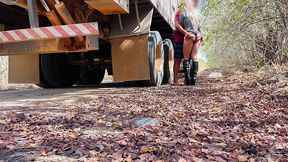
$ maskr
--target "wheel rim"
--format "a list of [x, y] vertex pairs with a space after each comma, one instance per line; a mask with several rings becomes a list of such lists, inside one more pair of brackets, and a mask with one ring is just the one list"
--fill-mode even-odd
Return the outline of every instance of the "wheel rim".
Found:
[[156, 71], [158, 75], [161, 74], [163, 64], [162, 66], [162, 49], [160, 44], [157, 44], [156, 49], [156, 62], [155, 60]]
[[169, 61], [168, 62], [169, 66], [170, 74], [173, 74], [174, 68], [174, 60], [173, 56], [174, 58], [173, 54], [173, 50], [171, 49], [169, 49], [169, 53], [168, 58]]

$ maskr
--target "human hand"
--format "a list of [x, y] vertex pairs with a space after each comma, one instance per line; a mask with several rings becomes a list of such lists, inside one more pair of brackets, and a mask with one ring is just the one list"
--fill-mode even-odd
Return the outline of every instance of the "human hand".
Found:
[[196, 40], [196, 36], [192, 33], [188, 32], [185, 34], [185, 39], [192, 39], [194, 42]]
[[204, 37], [202, 34], [197, 34], [196, 40], [199, 41], [203, 41]]

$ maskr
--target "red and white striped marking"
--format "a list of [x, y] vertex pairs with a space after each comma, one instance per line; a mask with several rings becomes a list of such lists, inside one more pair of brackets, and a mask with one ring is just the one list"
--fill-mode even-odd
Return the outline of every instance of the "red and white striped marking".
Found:
[[70, 25], [54, 26], [49, 27], [33, 28], [25, 29], [8, 31], [0, 32], [0, 43], [18, 42], [23, 41], [47, 39], [63, 38], [74, 37], [84, 36], [95, 35], [99, 35], [98, 27], [98, 23], [85, 23], [81, 24], [74, 24]]

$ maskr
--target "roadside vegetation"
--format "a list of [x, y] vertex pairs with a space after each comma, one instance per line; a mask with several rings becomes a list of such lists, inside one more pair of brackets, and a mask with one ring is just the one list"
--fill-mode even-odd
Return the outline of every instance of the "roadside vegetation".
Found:
[[205, 51], [209, 56], [210, 65], [214, 67], [234, 67], [240, 69], [248, 66], [253, 69], [258, 69], [267, 66], [278, 65], [287, 66], [288, 60], [288, 27], [287, 29], [288, 21], [288, 0], [276, 0], [272, 1], [268, 0], [231, 0], [227, 1], [221, 0], [207, 0], [204, 12], [205, 21], [204, 22], [206, 30], [206, 38]]

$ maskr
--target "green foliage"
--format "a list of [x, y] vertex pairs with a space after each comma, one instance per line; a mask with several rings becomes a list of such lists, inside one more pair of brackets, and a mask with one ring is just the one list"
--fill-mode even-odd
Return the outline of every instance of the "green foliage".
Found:
[[217, 66], [222, 66], [228, 63], [235, 65], [240, 64], [249, 64], [258, 67], [273, 63], [287, 63], [288, 36], [286, 23], [288, 19], [288, 2], [285, 0], [276, 0], [272, 2], [268, 0], [207, 0], [203, 15], [205, 19], [204, 29], [205, 33], [205, 41], [204, 50], [208, 55], [210, 62]]

